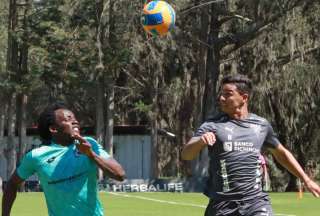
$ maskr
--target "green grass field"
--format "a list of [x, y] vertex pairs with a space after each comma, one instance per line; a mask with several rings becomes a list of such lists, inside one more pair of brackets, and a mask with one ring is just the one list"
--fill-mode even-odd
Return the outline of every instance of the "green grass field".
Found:
[[[199, 193], [162, 193], [158, 192], [154, 193], [101, 193], [100, 197], [105, 209], [105, 214], [108, 216], [202, 216], [204, 212], [207, 201], [206, 197]], [[320, 216], [320, 199], [316, 199], [310, 193], [305, 193], [302, 199], [298, 199], [296, 193], [270, 193], [275, 216]], [[16, 201], [12, 210], [12, 216], [43, 216], [47, 215], [47, 211], [44, 198], [43, 193], [19, 193]]]

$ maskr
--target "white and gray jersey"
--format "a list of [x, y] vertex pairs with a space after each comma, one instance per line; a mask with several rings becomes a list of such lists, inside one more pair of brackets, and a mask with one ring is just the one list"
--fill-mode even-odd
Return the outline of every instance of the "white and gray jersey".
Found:
[[253, 199], [260, 196], [267, 196], [262, 190], [259, 155], [262, 147], [267, 147], [274, 148], [280, 143], [274, 132], [272, 127], [266, 119], [250, 113], [248, 118], [239, 120], [232, 119], [225, 114], [222, 114], [217, 117], [202, 124], [193, 137], [198, 137], [207, 132], [213, 132], [216, 136], [217, 141], [214, 145], [208, 147], [210, 161], [209, 168], [209, 177], [204, 194], [215, 200], [238, 200]]

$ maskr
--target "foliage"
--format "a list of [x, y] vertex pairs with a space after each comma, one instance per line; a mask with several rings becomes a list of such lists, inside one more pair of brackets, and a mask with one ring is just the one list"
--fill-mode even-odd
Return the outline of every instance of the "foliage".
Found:
[[[4, 74], [6, 67], [6, 59], [7, 41], [7, 30], [6, 32], [7, 26], [5, 20], [9, 19], [8, 18], [8, 4], [5, 4], [5, 2], [3, 0], [0, 4], [0, 79], [3, 80], [4, 78]], [[4, 85], [2, 81], [0, 85]], [[0, 88], [1, 90], [1, 86]]]
[[[270, 120], [275, 130], [278, 134], [281, 142], [293, 152], [303, 167], [310, 162], [319, 163], [319, 149], [317, 144], [319, 141], [319, 124], [317, 119], [319, 115], [319, 99], [318, 95], [319, 87], [319, 62], [317, 57], [319, 54], [319, 39], [312, 34], [319, 31], [319, 25], [314, 25], [319, 22], [319, 16], [314, 12], [319, 11], [319, 4], [315, 2], [313, 6], [307, 5], [290, 10], [282, 19], [274, 23], [270, 31], [260, 35], [258, 38], [240, 49], [238, 53], [239, 58], [235, 58], [238, 70], [249, 75], [255, 81], [256, 89], [252, 99], [251, 110], [265, 117]], [[283, 185], [287, 181], [279, 182], [287, 178], [274, 178], [274, 185]], [[284, 175], [275, 172], [274, 176]], [[289, 181], [295, 182], [295, 178]]]
[[[6, 70], [7, 25], [6, 20], [8, 13], [6, 4], [0, 2], [0, 69], [1, 89], [13, 86], [20, 92], [27, 92], [30, 98], [28, 106], [28, 125], [33, 125], [40, 110], [47, 104], [58, 99], [66, 100], [79, 116], [84, 125], [95, 125], [95, 106], [97, 102], [96, 92], [98, 80], [111, 77], [115, 88], [115, 124], [145, 124], [151, 126], [151, 120], [156, 120], [159, 128], [163, 128], [177, 135], [174, 140], [160, 135], [158, 148], [160, 176], [168, 176], [186, 174], [179, 155], [182, 146], [208, 114], [209, 108], [215, 110], [215, 95], [221, 75], [238, 72], [246, 74], [251, 77], [257, 87], [252, 99], [251, 110], [269, 119], [279, 134], [280, 140], [293, 151], [303, 166], [310, 160], [320, 162], [316, 156], [320, 150], [317, 144], [320, 140], [318, 119], [319, 113], [319, 61], [320, 5], [318, 1], [293, 1], [241, 0], [210, 2], [212, 1], [184, 0], [167, 1], [176, 9], [177, 17], [175, 30], [164, 37], [150, 37], [143, 30], [141, 23], [141, 12], [144, 1], [113, 0], [102, 0], [93, 2], [88, 0], [51, 0], [47, 1], [33, 1], [28, 17], [27, 30], [29, 37], [25, 39], [19, 32], [15, 36], [21, 41], [26, 41], [29, 47], [28, 62], [28, 73], [24, 75], [22, 85], [6, 78], [11, 75]], [[103, 38], [103, 45], [97, 43], [99, 37]], [[101, 9], [101, 17], [96, 16]]]

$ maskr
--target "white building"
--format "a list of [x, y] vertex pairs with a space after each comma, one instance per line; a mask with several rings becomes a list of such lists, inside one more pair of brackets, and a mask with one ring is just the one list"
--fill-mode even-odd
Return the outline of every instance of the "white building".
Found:
[[[122, 165], [126, 172], [127, 179], [149, 179], [151, 172], [150, 173], [151, 165], [151, 140], [150, 135], [146, 127], [142, 126], [116, 126], [114, 129], [114, 142], [113, 157]], [[5, 182], [8, 178], [6, 170], [7, 168], [7, 161], [5, 157], [5, 154], [7, 142], [6, 136], [0, 143], [0, 177]], [[33, 148], [37, 147], [41, 145], [40, 141], [36, 134], [36, 130], [30, 128], [26, 141], [27, 147], [27, 151]], [[83, 133], [91, 137], [93, 130], [92, 128], [83, 128]], [[15, 141], [18, 143], [18, 139], [16, 137]]]

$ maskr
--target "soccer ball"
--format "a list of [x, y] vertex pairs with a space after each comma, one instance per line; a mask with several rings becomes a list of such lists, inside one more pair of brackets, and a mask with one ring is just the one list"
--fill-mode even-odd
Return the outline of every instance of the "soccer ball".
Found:
[[162, 36], [164, 35], [174, 27], [175, 21], [175, 12], [174, 10], [167, 2], [163, 1], [159, 1], [155, 0], [157, 1], [152, 1], [145, 5], [143, 10], [142, 23], [145, 30], [153, 35], [158, 35]]

